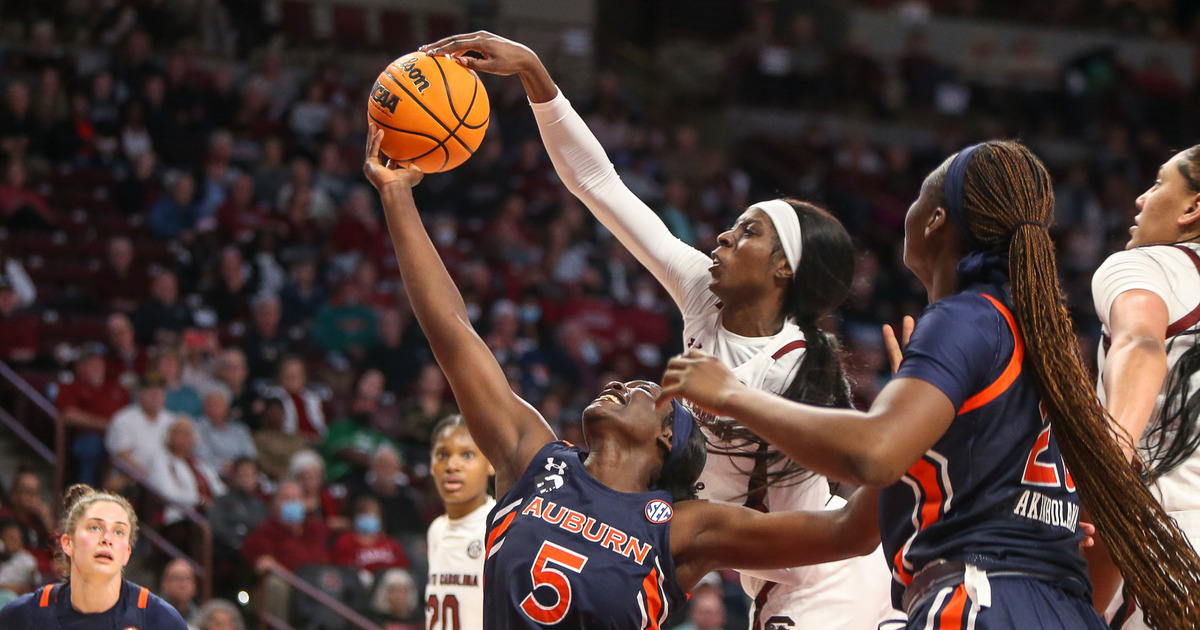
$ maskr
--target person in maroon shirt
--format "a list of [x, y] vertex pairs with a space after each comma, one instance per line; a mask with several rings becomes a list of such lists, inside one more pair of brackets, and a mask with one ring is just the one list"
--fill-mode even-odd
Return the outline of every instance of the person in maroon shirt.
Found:
[[43, 574], [50, 574], [53, 570], [52, 533], [56, 526], [50, 507], [43, 497], [41, 479], [34, 471], [24, 470], [16, 474], [9, 492], [12, 505], [10, 511], [3, 515], [14, 517], [20, 526], [24, 547], [37, 559], [39, 571]]
[[353, 504], [353, 531], [344, 532], [339, 536], [334, 544], [331, 555], [334, 563], [374, 573], [392, 567], [409, 568], [409, 562], [405, 553], [397, 541], [384, 534], [382, 530], [382, 512], [379, 502], [371, 496], [361, 496]]
[[276, 566], [281, 566], [291, 571], [308, 564], [329, 564], [330, 557], [327, 547], [329, 531], [322, 519], [305, 513], [301, 487], [297, 482], [288, 480], [280, 483], [273, 502], [271, 516], [252, 531], [245, 539], [242, 551], [244, 556], [261, 576]]
[[132, 386], [141, 374], [146, 372], [149, 362], [149, 357], [145, 348], [138, 343], [133, 325], [128, 315], [118, 312], [109, 316], [106, 323], [110, 351], [107, 354], [106, 361], [109, 378], [119, 380], [127, 387]]
[[99, 470], [104, 461], [106, 453], [103, 442], [104, 436], [113, 415], [130, 402], [129, 394], [118, 381], [108, 378], [102, 345], [90, 344], [84, 347], [74, 366], [75, 379], [71, 382], [61, 385], [55, 402], [63, 420], [74, 429], [75, 436], [72, 442], [72, 452], [78, 468], [78, 480], [89, 485], [97, 485]]
[[242, 550], [243, 556], [263, 580], [265, 587], [266, 612], [286, 620], [289, 596], [289, 586], [273, 574], [273, 570], [281, 567], [293, 572], [303, 565], [331, 563], [327, 546], [329, 531], [322, 519], [306, 515], [300, 485], [294, 481], [288, 480], [280, 483], [274, 499], [270, 517], [258, 525], [245, 539]]

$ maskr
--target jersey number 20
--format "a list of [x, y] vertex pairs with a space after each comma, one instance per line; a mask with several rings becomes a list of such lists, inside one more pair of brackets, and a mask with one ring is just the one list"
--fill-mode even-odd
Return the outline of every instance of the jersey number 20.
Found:
[[429, 621], [427, 630], [438, 630], [439, 618], [441, 622], [441, 630], [461, 630], [457, 597], [451, 594], [446, 595], [442, 601], [439, 614], [438, 596], [430, 594], [426, 604], [427, 614]]
[[[527, 594], [521, 603], [521, 608], [531, 619], [545, 625], [553, 625], [563, 620], [571, 606], [572, 594], [571, 584], [564, 573], [550, 565], [556, 565], [577, 573], [581, 572], [588, 559], [584, 556], [548, 541], [544, 541], [530, 570], [535, 591]], [[545, 605], [534, 595], [542, 586], [553, 590], [553, 598], [549, 605]], [[551, 599], [544, 596], [545, 601]]]

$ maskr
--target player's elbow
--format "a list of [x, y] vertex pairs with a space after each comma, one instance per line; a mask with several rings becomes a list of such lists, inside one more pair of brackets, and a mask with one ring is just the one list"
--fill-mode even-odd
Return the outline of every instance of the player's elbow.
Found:
[[890, 485], [898, 481], [906, 471], [904, 463], [896, 461], [893, 452], [886, 448], [885, 441], [877, 438], [862, 441], [861, 446], [847, 456], [849, 473], [844, 480], [855, 485], [871, 487], [882, 487]]

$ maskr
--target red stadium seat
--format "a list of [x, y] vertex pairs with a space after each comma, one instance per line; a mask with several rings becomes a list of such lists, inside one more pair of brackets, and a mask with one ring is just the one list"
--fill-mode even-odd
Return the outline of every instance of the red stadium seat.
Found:
[[414, 46], [414, 31], [412, 15], [405, 10], [381, 10], [380, 19], [383, 45], [395, 51], [407, 51]]

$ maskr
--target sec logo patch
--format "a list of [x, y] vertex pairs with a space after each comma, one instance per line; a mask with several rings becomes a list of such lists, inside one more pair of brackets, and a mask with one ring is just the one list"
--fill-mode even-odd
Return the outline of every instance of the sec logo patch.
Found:
[[671, 519], [673, 515], [673, 509], [671, 505], [665, 501], [658, 499], [654, 499], [647, 503], [645, 507], [645, 514], [648, 521], [657, 524], [665, 523]]
[[467, 550], [468, 556], [472, 559], [478, 559], [482, 555], [483, 549], [483, 545], [481, 540], [475, 540], [470, 543]]

